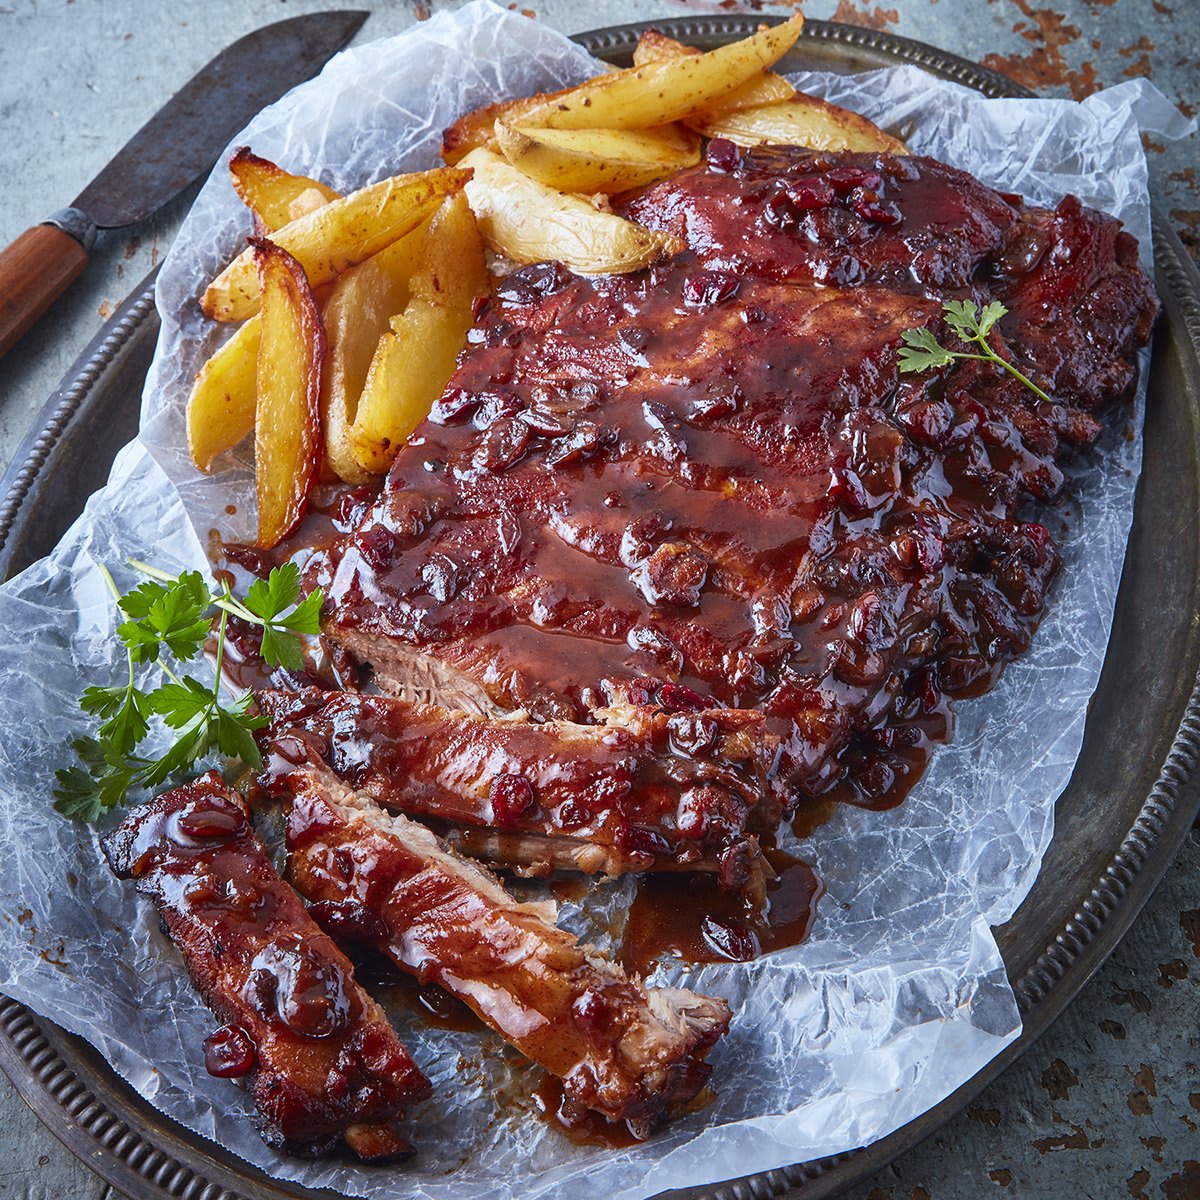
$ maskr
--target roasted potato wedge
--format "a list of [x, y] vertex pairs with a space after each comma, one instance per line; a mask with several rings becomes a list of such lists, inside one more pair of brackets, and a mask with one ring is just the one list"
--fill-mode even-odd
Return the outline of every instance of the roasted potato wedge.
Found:
[[257, 388], [256, 365], [261, 337], [261, 319], [256, 315], [246, 322], [206, 362], [196, 378], [187, 406], [187, 432], [189, 448], [194, 463], [201, 471], [208, 472], [217, 456], [233, 447], [254, 430]]
[[613, 194], [638, 187], [700, 161], [700, 141], [696, 135], [675, 125], [655, 130], [561, 130], [514, 127], [497, 120], [494, 132], [500, 149], [510, 163], [532, 179], [565, 192]]
[[403, 311], [409, 300], [410, 280], [417, 269], [428, 226], [421, 225], [371, 258], [340, 275], [322, 312], [328, 343], [327, 368], [324, 372], [320, 407], [325, 444], [326, 462], [332, 474], [349, 483], [367, 483], [373, 475], [360, 465], [349, 435], [358, 409], [359, 400], [381, 337], [390, 330], [389, 319]]
[[[772, 72], [763, 72], [760, 76], [751, 78], [746, 83], [724, 96], [710, 108], [703, 110], [704, 114], [722, 113], [786, 101], [795, 94], [795, 88], [780, 76]], [[701, 54], [698, 50], [652, 29], [643, 32], [635, 49], [633, 59], [635, 67], [682, 57]]]
[[460, 162], [475, 172], [465, 191], [485, 242], [495, 251], [521, 264], [556, 260], [581, 273], [595, 274], [622, 273], [635, 270], [683, 249], [685, 244], [673, 235], [650, 230], [611, 213], [600, 211], [581, 196], [562, 193], [527, 176], [491, 151], [479, 147]]
[[460, 194], [445, 201], [435, 215], [424, 238], [419, 265], [411, 280], [411, 298], [403, 313], [391, 320], [391, 329], [380, 338], [349, 435], [361, 469], [373, 473], [385, 472], [414, 429], [427, 415], [450, 378], [472, 322], [477, 298], [488, 293], [490, 279], [484, 256], [483, 243], [466, 197]]
[[725, 138], [739, 145], [781, 144], [804, 146], [823, 151], [848, 151], [885, 152], [906, 155], [910, 152], [902, 142], [886, 133], [860, 114], [806, 94], [798, 93], [788, 102], [709, 117], [693, 118], [688, 124], [708, 138]]
[[468, 112], [443, 131], [441, 156], [448, 165], [457, 165], [468, 153], [477, 148], [497, 149], [495, 126], [499, 120], [510, 124], [519, 123], [525, 113], [537, 107], [544, 101], [565, 95], [570, 88], [554, 93], [548, 93], [491, 104]]
[[520, 125], [564, 129], [600, 128], [641, 129], [664, 125], [689, 117], [761, 75], [790, 49], [798, 37], [805, 18], [799, 13], [786, 21], [764, 29], [743, 40], [698, 55], [683, 55], [598, 77], [521, 114]]
[[254, 216], [259, 233], [274, 231], [338, 198], [340, 194], [315, 179], [290, 174], [274, 163], [251, 152], [248, 147], [239, 147], [230, 159], [229, 166], [235, 191]]
[[303, 268], [293, 256], [269, 240], [256, 238], [251, 245], [262, 299], [260, 344], [257, 360], [256, 448], [256, 486], [258, 506], [258, 545], [270, 548], [293, 530], [303, 516], [320, 461], [319, 402], [327, 342], [319, 311]]
[[[444, 197], [460, 189], [469, 177], [464, 171], [442, 168], [422, 173], [394, 176], [359, 190], [295, 220], [273, 233], [272, 240], [299, 261], [313, 288], [330, 281], [342, 271], [372, 256], [419, 225]], [[259, 309], [259, 286], [253, 249], [240, 255], [209, 285], [201, 302], [204, 312], [215, 320], [245, 320]]]

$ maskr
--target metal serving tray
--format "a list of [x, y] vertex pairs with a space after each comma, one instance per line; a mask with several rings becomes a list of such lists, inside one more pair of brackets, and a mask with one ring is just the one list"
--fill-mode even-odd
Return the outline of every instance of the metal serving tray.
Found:
[[[863, 1180], [943, 1125], [1051, 1025], [1125, 933], [1180, 846], [1200, 805], [1195, 769], [1200, 755], [1200, 623], [1200, 404], [1200, 275], [1157, 210], [1152, 241], [1164, 313], [1156, 334], [1146, 424], [1145, 461], [1109, 652], [1089, 714], [1084, 743], [1071, 783], [1057, 802], [1056, 831], [1039, 879], [1017, 914], [996, 933], [1025, 1023], [1022, 1036], [954, 1094], [892, 1135], [862, 1150], [685, 1193], [695, 1200], [763, 1200], [792, 1192], [810, 1200], [833, 1196]], [[103, 1178], [134, 1200], [264, 1200], [325, 1195], [274, 1180], [158, 1113], [120, 1080], [90, 1045], [0, 996], [0, 1066], [59, 1139]], [[7, 578], [49, 552], [108, 472], [114, 454], [136, 431], [137, 403], [159, 330], [150, 275], [121, 307], [71, 368], [0, 484], [0, 577]], [[913, 40], [814, 19], [783, 66], [853, 72], [907, 62], [995, 97], [1031, 94], [1002, 76]], [[749, 34], [760, 19], [733, 15], [655, 21], [654, 26], [705, 49]], [[598, 56], [626, 65], [643, 25], [625, 25], [578, 35], [577, 40]]]

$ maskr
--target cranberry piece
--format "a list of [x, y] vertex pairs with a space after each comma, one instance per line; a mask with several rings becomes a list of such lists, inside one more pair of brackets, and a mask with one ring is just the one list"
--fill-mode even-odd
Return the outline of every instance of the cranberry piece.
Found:
[[513, 773], [505, 773], [494, 777], [490, 786], [489, 795], [493, 816], [493, 823], [499, 827], [510, 827], [516, 824], [521, 816], [535, 804], [535, 793], [532, 783], [524, 775]]
[[865, 199], [855, 203], [853, 207], [858, 214], [865, 219], [886, 227], [893, 227], [899, 225], [902, 220], [902, 213], [896, 204], [890, 201], [870, 200]]
[[572, 1014], [580, 1027], [590, 1034], [602, 1036], [607, 1032], [612, 1020], [612, 1011], [602, 995], [593, 989], [588, 989], [577, 998], [572, 1005]]
[[447, 389], [431, 408], [430, 418], [433, 422], [445, 425], [456, 419], [468, 416], [482, 403], [483, 397], [460, 387], [453, 387]]
[[251, 1038], [244, 1029], [236, 1025], [226, 1025], [216, 1030], [204, 1041], [204, 1066], [210, 1075], [220, 1078], [237, 1078], [247, 1075], [256, 1065], [256, 1048]]
[[704, 941], [713, 952], [730, 961], [739, 962], [751, 961], [757, 957], [759, 947], [756, 937], [750, 929], [738, 922], [728, 922], [719, 920], [707, 915], [701, 924], [701, 931]]
[[858, 775], [855, 782], [859, 791], [865, 800], [872, 802], [879, 802], [888, 796], [896, 782], [896, 773], [883, 759], [878, 758], [871, 761]]
[[567, 436], [556, 440], [553, 446], [546, 453], [545, 460], [547, 464], [554, 467], [568, 465], [582, 460], [595, 451], [601, 443], [603, 432], [599, 426], [589, 421], [578, 421]]
[[555, 438], [565, 436], [569, 431], [569, 427], [555, 415], [543, 409], [533, 409], [522, 412], [518, 418], [523, 422], [537, 435], [546, 438]]
[[325, 900], [310, 905], [309, 911], [320, 926], [335, 940], [370, 945], [376, 945], [387, 940], [388, 932], [386, 924], [380, 916], [354, 900]]
[[339, 497], [330, 515], [335, 525], [339, 526], [341, 532], [348, 532], [360, 523], [368, 507], [375, 495], [374, 489], [365, 486], [350, 489]]
[[697, 712], [714, 707], [711, 702], [686, 685], [666, 681], [658, 688], [656, 697], [660, 706], [668, 712]]
[[851, 609], [848, 622], [849, 635], [869, 650], [882, 648], [890, 644], [895, 634], [895, 618], [890, 608], [877, 592], [866, 592], [858, 598]]
[[739, 385], [731, 381], [717, 380], [710, 384], [705, 395], [693, 399], [689, 405], [688, 416], [695, 420], [711, 420], [732, 415], [736, 413], [742, 402], [744, 394]]
[[657, 831], [644, 826], [632, 825], [623, 825], [617, 830], [616, 841], [619, 849], [626, 854], [638, 853], [658, 856], [671, 854], [671, 846], [665, 837]]
[[651, 605], [669, 604], [693, 607], [698, 606], [701, 592], [707, 579], [708, 564], [702, 557], [687, 547], [677, 543], [663, 543], [631, 573], [631, 579]]
[[395, 549], [395, 538], [389, 530], [380, 525], [375, 525], [359, 533], [354, 541], [361, 556], [370, 567], [377, 571], [385, 569], [391, 559]]
[[557, 810], [556, 819], [559, 826], [563, 828], [575, 828], [586, 824], [591, 818], [591, 814], [585, 804], [578, 800], [571, 800], [562, 804]]
[[176, 839], [184, 842], [228, 840], [236, 836], [245, 827], [245, 818], [241, 811], [234, 806], [211, 807], [202, 801], [193, 802], [177, 814], [174, 820]]
[[700, 756], [715, 745], [719, 732], [718, 724], [711, 718], [688, 713], [677, 713], [668, 720], [668, 728], [673, 745], [681, 752], [691, 757]]
[[733, 171], [739, 166], [741, 159], [740, 151], [736, 144], [725, 138], [714, 138], [707, 144], [706, 157], [709, 167], [715, 170], [728, 173]]
[[693, 307], [714, 306], [731, 299], [737, 292], [741, 282], [734, 276], [723, 272], [699, 272], [686, 278], [683, 285], [683, 298], [685, 303]]
[[532, 436], [530, 425], [523, 420], [503, 419], [490, 426], [487, 430], [473, 457], [474, 464], [479, 469], [494, 473], [502, 472], [517, 462], [524, 456]]
[[779, 230], [787, 230], [793, 228], [799, 221], [799, 211], [787, 193], [780, 190], [770, 197], [763, 206], [762, 218], [765, 223]]
[[787, 185], [785, 194], [797, 211], [811, 211], [829, 207], [835, 200], [835, 192], [828, 182], [819, 178], [808, 178], [795, 181]]
[[836, 192], [844, 195], [859, 187], [872, 191], [879, 191], [882, 186], [882, 177], [876, 172], [853, 166], [839, 166], [825, 173], [824, 180]]

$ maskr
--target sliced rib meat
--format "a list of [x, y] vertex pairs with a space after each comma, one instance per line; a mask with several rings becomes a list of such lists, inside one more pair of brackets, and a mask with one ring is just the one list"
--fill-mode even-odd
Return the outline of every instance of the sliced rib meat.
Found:
[[204, 1001], [224, 1024], [206, 1041], [206, 1066], [215, 1075], [245, 1079], [258, 1110], [262, 1135], [272, 1147], [305, 1156], [328, 1153], [344, 1141], [363, 1158], [378, 1159], [412, 1153], [393, 1122], [431, 1090], [379, 1007], [355, 981], [350, 962], [313, 920], [291, 887], [280, 879], [253, 830], [242, 798], [213, 773], [158, 797], [134, 813], [105, 841], [105, 851], [117, 876], [136, 879], [138, 890], [152, 898]]
[[[667, 712], [660, 708], [617, 707], [606, 711], [607, 724], [533, 723], [526, 719], [488, 720], [464, 713], [386, 697], [312, 690], [296, 693], [263, 691], [256, 698], [270, 724], [258, 734], [270, 774], [284, 774], [314, 754], [347, 784], [394, 811], [448, 822], [458, 843], [491, 859], [537, 871], [540, 865], [614, 874], [656, 868], [719, 870], [728, 887], [744, 884], [757, 859], [757, 842], [746, 833], [756, 805], [763, 801], [772, 751], [761, 713], [727, 709]], [[753, 817], [753, 825], [766, 829], [778, 823], [779, 807]]]
[[612, 1120], [625, 1120], [643, 1137], [676, 1106], [693, 1100], [711, 1072], [703, 1057], [728, 1026], [730, 1013], [726, 1002], [680, 989], [648, 988], [553, 924], [548, 906], [516, 902], [484, 868], [453, 853], [421, 824], [384, 813], [369, 797], [351, 790], [321, 765], [297, 765], [289, 775], [277, 775], [270, 786], [292, 796], [288, 819], [289, 877], [332, 928], [346, 930], [424, 982], [435, 982], [465, 1002], [489, 1026], [530, 1059], [563, 1081], [564, 1093], [578, 1109], [592, 1109]]

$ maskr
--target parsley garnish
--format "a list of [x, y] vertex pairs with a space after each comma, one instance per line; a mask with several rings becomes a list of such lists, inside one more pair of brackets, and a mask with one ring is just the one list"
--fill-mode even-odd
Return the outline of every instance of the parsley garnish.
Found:
[[999, 301], [990, 301], [980, 313], [973, 301], [950, 301], [943, 304], [943, 312], [947, 324], [962, 341], [979, 345], [983, 354], [951, 351], [941, 346], [927, 327], [904, 330], [900, 337], [905, 344], [899, 352], [899, 368], [902, 373], [919, 372], [950, 365], [953, 361], [963, 359], [990, 362], [1005, 369], [1044, 401], [1052, 404], [1052, 398], [1010, 362], [995, 353], [986, 340], [993, 327], [1009, 310]]
[[[129, 563], [149, 579], [122, 596], [106, 567], [99, 568], [125, 618], [116, 631], [126, 650], [127, 680], [119, 685], [87, 687], [79, 702], [84, 712], [101, 720], [96, 736], [77, 739], [71, 744], [80, 763], [56, 772], [55, 809], [69, 818], [92, 823], [106, 810], [125, 803], [131, 790], [157, 786], [216, 750], [255, 768], [262, 760], [252, 735], [265, 719], [250, 712], [250, 692], [223, 704], [220, 692], [228, 618], [233, 616], [262, 630], [261, 654], [268, 665], [299, 669], [304, 665], [300, 635], [317, 635], [323, 595], [317, 588], [301, 601], [299, 568], [290, 563], [273, 569], [266, 580], [257, 580], [239, 601], [223, 579], [214, 594], [197, 570], [174, 576], [134, 559]], [[181, 665], [201, 655], [217, 618], [217, 637], [212, 683], [176, 673], [166, 659], [168, 655]], [[159, 758], [143, 758], [134, 753], [149, 732], [152, 715], [178, 735]], [[137, 687], [137, 667], [156, 663], [168, 680], [149, 692]]]

